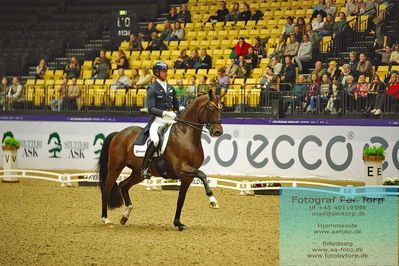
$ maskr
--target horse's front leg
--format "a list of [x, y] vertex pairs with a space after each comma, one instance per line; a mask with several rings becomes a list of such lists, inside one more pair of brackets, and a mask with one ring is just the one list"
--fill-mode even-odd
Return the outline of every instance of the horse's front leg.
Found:
[[196, 177], [200, 179], [203, 183], [206, 193], [209, 198], [209, 204], [210, 208], [215, 208], [215, 209], [219, 208], [219, 206], [215, 197], [214, 196], [212, 191], [209, 185], [206, 174], [200, 170], [197, 170], [196, 173]]
[[188, 227], [180, 222], [180, 219], [181, 213], [184, 203], [187, 191], [193, 179], [194, 178], [189, 177], [185, 177], [181, 179], [181, 183], [179, 193], [176, 212], [174, 220], [174, 225], [181, 231], [187, 231], [188, 229]]

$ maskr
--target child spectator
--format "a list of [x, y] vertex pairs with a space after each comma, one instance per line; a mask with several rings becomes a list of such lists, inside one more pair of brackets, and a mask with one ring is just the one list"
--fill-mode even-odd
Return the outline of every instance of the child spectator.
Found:
[[353, 112], [354, 108], [354, 94], [356, 90], [356, 83], [354, 83], [354, 77], [349, 75], [349, 76], [346, 77], [346, 83], [344, 89], [345, 92], [346, 106], [349, 112]]
[[328, 74], [323, 74], [321, 81], [320, 92], [318, 97], [317, 98], [317, 107], [319, 113], [321, 110], [321, 104], [323, 103], [327, 103], [332, 93], [332, 85]]
[[368, 92], [370, 88], [370, 84], [368, 83], [366, 83], [366, 79], [365, 75], [360, 75], [358, 79], [358, 82], [355, 93], [354, 92], [354, 97], [356, 104], [356, 111], [359, 112], [364, 111], [364, 110], [366, 103], [366, 99], [368, 95]]
[[306, 96], [305, 98], [306, 104], [305, 110], [308, 112], [315, 112], [315, 107], [316, 101], [320, 91], [320, 84], [319, 77], [317, 74], [313, 73], [314, 74], [310, 74], [310, 83], [312, 83], [308, 85]]
[[[385, 89], [386, 89], [385, 85], [380, 79], [378, 75], [374, 75], [374, 76], [370, 85], [369, 91], [367, 95], [366, 104], [366, 108], [365, 112], [367, 113], [374, 109], [375, 104], [377, 95], [380, 93], [385, 93]], [[375, 114], [375, 109], [374, 112]]]

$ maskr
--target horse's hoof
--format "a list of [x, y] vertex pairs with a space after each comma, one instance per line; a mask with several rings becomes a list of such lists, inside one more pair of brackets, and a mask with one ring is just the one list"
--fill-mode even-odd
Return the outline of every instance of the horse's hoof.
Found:
[[106, 225], [110, 225], [113, 224], [111, 220], [110, 220], [106, 217], [102, 217], [101, 220], [102, 223]]
[[179, 225], [178, 227], [179, 231], [188, 231], [189, 230], [187, 226], [185, 225]]
[[219, 209], [220, 207], [217, 202], [209, 202], [209, 207], [213, 209]]
[[128, 218], [123, 215], [122, 216], [120, 219], [120, 223], [123, 225], [125, 225], [128, 220]]

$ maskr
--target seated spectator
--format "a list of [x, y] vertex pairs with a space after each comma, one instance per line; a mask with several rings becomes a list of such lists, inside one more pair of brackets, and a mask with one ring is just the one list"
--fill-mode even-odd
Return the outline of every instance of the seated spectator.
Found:
[[[366, 104], [366, 108], [365, 112], [367, 113], [374, 109], [376, 98], [379, 93], [384, 94], [386, 89], [385, 85], [380, 79], [378, 75], [374, 75], [374, 76], [371, 82], [369, 90], [367, 95]], [[375, 113], [375, 112], [376, 111], [372, 112]]]
[[299, 48], [300, 43], [296, 41], [295, 35], [291, 34], [290, 37], [290, 42], [286, 47], [283, 54], [284, 56], [288, 56], [292, 57], [296, 56]]
[[302, 103], [304, 100], [305, 96], [307, 92], [307, 86], [305, 83], [305, 77], [302, 75], [298, 75], [297, 81], [296, 82], [289, 97], [284, 98], [284, 110], [286, 113], [290, 105], [293, 111], [298, 107], [303, 108]]
[[62, 106], [62, 102], [66, 95], [67, 86], [68, 80], [66, 79], [64, 79], [61, 85], [58, 90], [59, 98], [56, 98], [51, 101], [50, 106], [53, 112], [54, 111], [61, 111]]
[[236, 63], [235, 59], [233, 58], [230, 59], [230, 63], [227, 67], [226, 65], [226, 75], [229, 76], [230, 80], [231, 78], [233, 82], [235, 78], [236, 78], [238, 69], [238, 65]]
[[61, 109], [65, 111], [72, 110], [80, 110], [82, 106], [81, 95], [81, 87], [77, 84], [77, 80], [76, 78], [72, 78], [72, 84], [67, 86], [66, 93], [65, 91], [65, 96], [62, 101], [61, 108]]
[[307, 33], [309, 37], [309, 41], [312, 43], [313, 53], [317, 52], [319, 50], [320, 38], [317, 32], [313, 30], [313, 28], [311, 24], [307, 24], [306, 27], [306, 35]]
[[364, 53], [360, 53], [359, 57], [359, 61], [357, 65], [357, 71], [360, 75], [364, 75], [367, 77], [372, 77], [373, 73], [373, 66]]
[[354, 108], [354, 103], [355, 105], [354, 98], [354, 94], [356, 90], [357, 84], [353, 82], [355, 81], [354, 77], [349, 75], [350, 76], [346, 76], [346, 81], [344, 87], [346, 107], [349, 112], [353, 112]]
[[319, 77], [319, 81], [323, 75], [326, 74], [327, 74], [327, 70], [323, 68], [323, 65], [321, 61], [316, 61], [315, 66], [315, 70], [310, 74], [315, 74]]
[[294, 27], [296, 26], [294, 22], [292, 17], [290, 15], [286, 20], [287, 22], [284, 26], [282, 31], [281, 34], [283, 34], [287, 39], [294, 31]]
[[[349, 53], [349, 61], [348, 63], [352, 72], [355, 72], [353, 73], [357, 74], [357, 69], [359, 61], [358, 61], [356, 52], [353, 51]], [[355, 75], [354, 77], [356, 78]]]
[[45, 60], [43, 59], [41, 59], [38, 66], [36, 67], [36, 71], [35, 78], [38, 79], [43, 79], [44, 77], [44, 75], [48, 67], [47, 68], [47, 64]]
[[316, 20], [315, 20], [311, 23], [312, 27], [312, 29], [318, 33], [323, 30], [324, 30], [325, 25], [324, 22], [324, 17], [320, 14], [319, 13], [316, 17]]
[[222, 95], [226, 94], [229, 86], [229, 77], [230, 76], [226, 75], [226, 71], [224, 67], [220, 68], [219, 67], [217, 74], [217, 82], [220, 86], [222, 90], [223, 90]]
[[212, 68], [212, 59], [210, 55], [208, 55], [206, 49], [201, 49], [201, 54], [199, 60], [199, 66], [198, 68], [204, 69], [208, 69]]
[[[167, 39], [170, 37], [173, 31], [173, 30], [171, 26], [169, 21], [167, 20], [165, 20], [164, 23], [164, 28], [161, 32], [159, 38], [162, 42], [163, 41]], [[151, 35], [151, 42], [153, 39], [153, 35]]]
[[201, 76], [200, 79], [200, 83], [197, 87], [197, 96], [199, 96], [207, 94], [210, 88], [208, 84], [207, 85], [207, 80], [208, 80], [207, 76]]
[[6, 110], [13, 110], [15, 106], [15, 104], [23, 101], [24, 99], [23, 87], [22, 86], [20, 83], [20, 79], [18, 77], [14, 76], [12, 80], [12, 83], [8, 90], [6, 98]]
[[357, 0], [357, 2], [359, 13], [360, 14], [364, 13], [366, 10], [366, 3], [362, 0]]
[[345, 6], [346, 10], [346, 15], [348, 15], [353, 16], [358, 15], [359, 11], [359, 7], [356, 1], [354, 0], [348, 0]]
[[196, 82], [197, 79], [196, 76], [191, 76], [190, 79], [190, 83], [187, 87], [186, 93], [187, 91], [188, 96], [192, 96], [190, 97], [196, 96], [198, 88], [197, 89], [198, 85]]
[[220, 1], [220, 7], [216, 12], [214, 15], [209, 17], [208, 22], [221, 22], [225, 21], [226, 17], [229, 13], [229, 11], [226, 7], [226, 2], [224, 1]]
[[140, 76], [139, 74], [139, 70], [137, 68], [133, 68], [135, 69], [132, 69], [132, 75], [131, 82], [131, 86], [134, 87], [138, 81]]
[[284, 36], [285, 35], [281, 35], [283, 34], [279, 35], [277, 43], [274, 48], [274, 52], [267, 56], [271, 58], [275, 56], [279, 58], [282, 58], [284, 54], [286, 47], [286, 40]]
[[226, 14], [225, 21], [225, 22], [230, 21], [236, 21], [234, 22], [238, 21], [240, 14], [240, 12], [239, 7], [240, 7], [238, 2], [234, 2], [232, 11], [227, 15]]
[[298, 51], [297, 56], [294, 57], [294, 59], [298, 67], [299, 72], [302, 73], [303, 69], [302, 63], [305, 62], [310, 62], [312, 58], [312, 44], [309, 40], [309, 36], [306, 34], [303, 35], [303, 40], [300, 45]]
[[327, 15], [325, 11], [324, 11], [326, 3], [325, 4], [325, 0], [320, 0], [318, 4], [313, 7], [313, 10], [312, 15], [310, 21], [311, 23], [313, 19], [316, 18], [317, 15], [320, 14], [324, 17]]
[[134, 87], [134, 89], [138, 90], [139, 89], [146, 89], [153, 81], [152, 82], [152, 77], [148, 68], [144, 67], [141, 71], [142, 72]]
[[237, 58], [240, 56], [246, 57], [247, 56], [249, 47], [252, 47], [251, 44], [250, 44], [246, 42], [245, 41], [243, 37], [241, 37], [240, 36], [239, 41], [235, 46], [235, 54]]
[[176, 21], [174, 27], [174, 29], [169, 37], [164, 40], [169, 41], [179, 41], [184, 39], [184, 35], [185, 33], [183, 28], [181, 28], [181, 25], [179, 21]]
[[245, 58], [245, 62], [249, 64], [250, 64], [252, 69], [257, 67], [258, 62], [258, 58], [254, 51], [253, 47], [249, 47], [247, 56]]
[[388, 45], [384, 47], [386, 48], [384, 49], [379, 49], [375, 50], [375, 53], [381, 56], [381, 60], [379, 60], [379, 65], [385, 65], [385, 66], [389, 65], [389, 61], [391, 56], [392, 50], [390, 46]]
[[217, 78], [213, 78], [210, 80], [209, 89], [212, 90], [215, 95], [219, 95], [220, 96], [222, 95], [222, 91], [223, 91], [220, 85], [219, 83], [218, 85], [218, 81]]
[[398, 74], [392, 72], [388, 86], [388, 89], [384, 92], [386, 93], [381, 93], [377, 95], [374, 107], [374, 109], [370, 112], [376, 114], [374, 115], [379, 115], [383, 112], [389, 112], [393, 105], [395, 105], [399, 104], [399, 85]]
[[8, 80], [6, 76], [2, 77], [0, 85], [0, 106], [1, 110], [5, 109], [6, 97], [9, 89], [8, 86]]
[[306, 103], [306, 107], [305, 108], [306, 112], [315, 112], [316, 110], [316, 102], [317, 98], [319, 95], [321, 84], [320, 85], [320, 80], [318, 75], [314, 73], [312, 73], [309, 78], [311, 85], [310, 83], [307, 87], [307, 92], [305, 98]]
[[305, 21], [303, 17], [298, 17], [296, 22], [296, 26], [298, 27], [301, 34], [304, 35], [302, 34], [306, 33], [306, 25]]
[[137, 38], [135, 34], [130, 34], [129, 45], [128, 50], [131, 51], [142, 51], [143, 49], [142, 42], [141, 38]]
[[190, 23], [192, 21], [191, 18], [191, 14], [189, 10], [188, 9], [187, 4], [182, 4], [181, 7], [180, 11], [177, 15], [177, 21], [181, 22], [182, 23]]
[[194, 49], [195, 50], [192, 50], [191, 54], [188, 60], [187, 59], [187, 64], [186, 68], [191, 69], [197, 69], [201, 67], [200, 61], [200, 57], [198, 55], [198, 51]]
[[275, 56], [273, 56], [270, 61], [269, 66], [270, 66], [272, 70], [275, 75], [280, 75], [281, 72], [283, 68], [283, 64], [279, 62], [279, 59]]
[[337, 7], [333, 4], [335, 3], [331, 0], [326, 0], [325, 4], [324, 11], [326, 14], [327, 15], [331, 15], [334, 21], [335, 15], [336, 17]]
[[248, 4], [244, 2], [243, 6], [243, 10], [240, 14], [238, 18], [238, 21], [246, 21], [250, 20], [251, 16], [251, 13], [249, 4]]
[[329, 76], [332, 81], [335, 78], [339, 79], [341, 75], [341, 71], [337, 66], [337, 62], [333, 61], [332, 60], [329, 64], [329, 67], [327, 69], [327, 73]]
[[366, 11], [368, 15], [372, 17], [374, 17], [376, 14], [377, 8], [376, 1], [374, 0], [366, 0], [365, 5], [366, 3], [366, 8], [365, 13]]
[[351, 70], [349, 64], [344, 64], [343, 66], [343, 70], [340, 76], [340, 78], [339, 78], [343, 86], [347, 85], [346, 84], [346, 80], [347, 76], [352, 76], [352, 78], [355, 77], [355, 73]]
[[295, 26], [294, 28], [294, 32], [292, 33], [295, 37], [297, 41], [297, 42], [301, 43], [302, 41], [303, 34], [300, 31], [299, 27]]
[[327, 14], [326, 18], [326, 22], [324, 24], [324, 29], [320, 30], [318, 33], [319, 38], [321, 39], [325, 36], [331, 36], [333, 33], [334, 24], [335, 24], [333, 16], [331, 14]]
[[328, 103], [330, 96], [331, 98], [332, 92], [332, 84], [328, 74], [324, 74], [321, 79], [320, 92], [318, 97], [317, 98], [317, 111], [320, 112], [321, 110], [321, 104], [324, 103]]
[[268, 65], [260, 78], [259, 82], [259, 86], [261, 90], [260, 95], [260, 106], [270, 106], [271, 102], [271, 98], [276, 98], [272, 96], [274, 96], [278, 90], [278, 87], [272, 85], [276, 85], [277, 77], [278, 76], [273, 73], [273, 69], [269, 66]]
[[187, 50], [186, 49], [182, 49], [180, 52], [180, 56], [178, 57], [174, 63], [174, 68], [177, 69], [184, 69], [186, 68], [188, 63], [189, 57], [187, 54]]
[[388, 38], [388, 34], [386, 25], [384, 21], [381, 17], [377, 16], [373, 18], [371, 25], [371, 29], [370, 34], [375, 35], [374, 47], [377, 48], [381, 48], [386, 46], [387, 44]]
[[167, 48], [164, 43], [163, 41], [164, 40], [159, 37], [158, 38], [158, 34], [154, 32], [153, 34], [152, 32], [151, 38], [152, 38], [148, 45], [147, 49], [145, 49], [149, 51], [158, 50], [166, 50]]
[[122, 89], [129, 89], [130, 87], [131, 82], [128, 76], [126, 74], [125, 76], [124, 70], [125, 69], [121, 68], [119, 69], [118, 70], [118, 76], [114, 81], [110, 88], [113, 90]]
[[281, 84], [280, 91], [290, 91], [292, 86], [295, 82], [296, 77], [295, 66], [292, 62], [292, 60], [290, 56], [286, 56], [285, 59], [285, 65], [284, 63], [281, 73], [280, 71], [281, 79], [280, 77], [281, 83], [285, 83], [286, 84], [282, 85]]
[[182, 79], [178, 79], [180, 80], [177, 80], [177, 85], [175, 86], [174, 87], [176, 94], [177, 97], [179, 101], [179, 105], [185, 105], [186, 101], [185, 96], [186, 98], [186, 93], [187, 89], [184, 85], [184, 83]]
[[114, 62], [116, 65], [116, 69], [120, 69], [121, 68], [125, 69], [129, 69], [129, 62], [126, 56], [124, 51], [120, 49], [119, 51], [118, 49], [118, 54], [119, 58]]
[[395, 49], [391, 54], [389, 62], [390, 65], [399, 65], [399, 44], [396, 44], [395, 47]]
[[150, 41], [152, 38], [152, 33], [156, 33], [158, 34], [159, 32], [154, 25], [154, 24], [155, 23], [152, 22], [148, 23], [147, 27], [144, 31], [139, 33], [139, 37], [146, 41]]
[[175, 7], [171, 7], [168, 15], [167, 18], [168, 21], [173, 22], [177, 20], [177, 8]]
[[242, 55], [239, 56], [238, 68], [236, 77], [245, 79], [249, 77], [252, 69], [250, 64], [246, 63], [245, 59], [246, 58]]
[[327, 103], [327, 105], [325, 109], [325, 112], [333, 114], [340, 113], [342, 112], [343, 94], [343, 88], [341, 83], [340, 82], [338, 77], [334, 76], [332, 79], [332, 90], [331, 95]]
[[70, 61], [71, 62], [67, 64], [64, 70], [66, 74], [66, 77], [67, 79], [78, 78], [80, 77], [80, 65], [78, 61], [77, 57], [73, 56]]
[[335, 22], [333, 26], [333, 39], [337, 39], [336, 40], [333, 45], [344, 46], [345, 46], [346, 43], [350, 43], [352, 39], [350, 35], [352, 31], [348, 24], [346, 20], [346, 16], [344, 12], [340, 12], [338, 15], [339, 17], [339, 21]]
[[268, 39], [266, 38], [261, 38], [258, 36], [256, 36], [255, 39], [255, 44], [253, 46], [254, 51], [257, 56], [261, 58], [265, 57], [266, 56], [265, 45]]
[[105, 53], [106, 55], [105, 50], [100, 50], [100, 56], [95, 58], [91, 70], [92, 68], [92, 79], [107, 79], [109, 75], [109, 71], [111, 68], [110, 62], [108, 58], [106, 58]]
[[364, 111], [366, 106], [366, 101], [368, 93], [370, 88], [370, 84], [368, 83], [366, 83], [366, 78], [364, 75], [360, 75], [358, 79], [358, 83], [354, 94], [354, 97], [356, 105], [356, 111], [359, 112]]

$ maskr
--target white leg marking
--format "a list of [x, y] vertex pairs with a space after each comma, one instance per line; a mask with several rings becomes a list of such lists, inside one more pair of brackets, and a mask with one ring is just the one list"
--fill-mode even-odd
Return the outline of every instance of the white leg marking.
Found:
[[112, 221], [107, 218], [109, 217], [101, 217], [101, 222], [105, 224], [105, 225], [112, 224]]
[[127, 218], [129, 218], [131, 212], [133, 208], [133, 207], [134, 206], [130, 205], [126, 207], [123, 213], [123, 217], [124, 216]]

